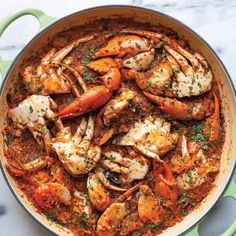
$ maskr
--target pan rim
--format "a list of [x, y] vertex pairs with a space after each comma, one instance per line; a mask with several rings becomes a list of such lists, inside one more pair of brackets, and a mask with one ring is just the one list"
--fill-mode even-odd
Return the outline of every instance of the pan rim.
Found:
[[[169, 15], [156, 10], [151, 9], [146, 7], [129, 5], [127, 4], [112, 4], [108, 5], [104, 5], [87, 8], [80, 10], [57, 19], [41, 30], [35, 35], [32, 38], [21, 50], [14, 58], [12, 62], [5, 75], [3, 75], [2, 81], [0, 89], [0, 98], [9, 75], [11, 71], [14, 67], [19, 58], [23, 55], [25, 50], [29, 45], [33, 44], [35, 40], [45, 33], [52, 27], [60, 23], [69, 18], [79, 14], [100, 9], [119, 8], [128, 8], [142, 10], [156, 14], [168, 18], [177, 23], [182, 27], [188, 30], [199, 40], [203, 42], [209, 49], [213, 54], [218, 61], [227, 77], [233, 92], [235, 102], [236, 100], [236, 89], [232, 79], [227, 69], [222, 61], [218, 55], [212, 47], [208, 43], [205, 39], [188, 26], [183, 23], [179, 20]], [[3, 165], [1, 160], [0, 162], [0, 166], [4, 179], [13, 195], [17, 201], [27, 214], [33, 218], [37, 223], [41, 225], [48, 230], [56, 235], [58, 234], [50, 227], [36, 218], [30, 210], [26, 207], [24, 205], [18, 197], [10, 183], [4, 171]], [[229, 185], [231, 180], [233, 176], [236, 165], [236, 160], [234, 160], [234, 164], [231, 172], [228, 179], [227, 183], [223, 186], [214, 203], [201, 218], [192, 224], [180, 234], [183, 235], [192, 230], [196, 225], [202, 221], [209, 212], [216, 204], [218, 202]]]

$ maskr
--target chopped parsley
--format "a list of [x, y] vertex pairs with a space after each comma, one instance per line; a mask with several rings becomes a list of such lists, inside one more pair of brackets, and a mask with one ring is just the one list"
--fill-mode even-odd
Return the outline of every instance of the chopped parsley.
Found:
[[44, 134], [46, 131], [45, 127], [40, 127], [39, 129], [38, 127], [38, 132], [41, 132], [39, 133]]
[[93, 55], [95, 54], [95, 49], [93, 48], [87, 48], [85, 52], [85, 58], [83, 59], [82, 60], [83, 63], [85, 64], [89, 63], [92, 56]]
[[189, 178], [188, 183], [191, 185], [193, 182], [193, 178], [191, 170], [189, 173], [188, 171], [188, 176]]
[[36, 87], [35, 90], [35, 92], [39, 93], [40, 92], [44, 89], [41, 87]]
[[182, 207], [181, 212], [181, 213], [184, 217], [188, 215], [188, 212], [184, 209]]
[[153, 87], [153, 83], [151, 81], [147, 81], [146, 85], [147, 83], [147, 87]]
[[46, 218], [51, 221], [58, 223], [61, 223], [57, 220], [58, 214], [57, 212], [56, 212], [45, 212]]
[[159, 223], [155, 224], [147, 224], [148, 228], [155, 230], [158, 230], [160, 228], [161, 224]]
[[203, 122], [201, 122], [197, 124], [192, 126], [190, 131], [188, 135], [189, 139], [194, 141], [196, 143], [201, 145], [203, 149], [205, 154], [208, 154], [209, 152], [209, 148], [206, 142], [209, 141], [209, 136], [205, 134], [204, 134], [203, 130], [205, 126], [205, 123]]
[[33, 111], [33, 107], [31, 105], [29, 106], [30, 112], [31, 114]]
[[180, 70], [180, 68], [179, 67], [175, 67], [174, 69], [173, 67], [173, 72], [179, 72]]
[[138, 77], [141, 78], [142, 78], [142, 73], [140, 72], [138, 72]]
[[93, 79], [93, 78], [87, 75], [83, 77], [83, 79], [85, 82], [90, 81], [94, 80]]
[[113, 145], [116, 145], [117, 141], [116, 139], [113, 139], [112, 142]]
[[161, 57], [163, 58], [167, 58], [167, 53], [163, 53]]
[[135, 44], [136, 48], [141, 49], [141, 46], [136, 42]]
[[8, 133], [7, 135], [6, 133], [5, 143], [6, 141], [7, 146], [14, 140], [14, 136]]
[[115, 161], [116, 159], [116, 157], [112, 155], [110, 155], [110, 159], [109, 157], [110, 161]]
[[81, 228], [82, 228], [86, 229], [87, 227], [87, 226], [86, 222], [88, 217], [86, 213], [84, 211], [82, 214], [78, 214], [79, 216], [79, 220], [77, 221], [77, 225]]

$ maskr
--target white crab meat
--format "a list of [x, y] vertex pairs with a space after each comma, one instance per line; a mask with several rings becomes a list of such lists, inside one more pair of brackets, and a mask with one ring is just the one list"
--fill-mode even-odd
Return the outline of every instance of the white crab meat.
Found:
[[[165, 48], [169, 54], [167, 57], [171, 64], [174, 74], [175, 80], [172, 84], [172, 89], [176, 96], [181, 98], [182, 97], [188, 97], [200, 95], [210, 90], [211, 90], [213, 79], [213, 75], [211, 70], [207, 62], [203, 56], [197, 53], [192, 54], [187, 51], [178, 45], [176, 51], [172, 48], [166, 44]], [[188, 61], [191, 63], [189, 65]]]
[[154, 59], [154, 56], [155, 50], [153, 49], [147, 52], [143, 52], [138, 54], [134, 56], [124, 60], [123, 62], [123, 66], [127, 68], [136, 70], [138, 71], [147, 70]]
[[206, 181], [208, 173], [217, 172], [219, 171], [219, 168], [212, 165], [213, 164], [208, 163], [208, 161], [205, 156], [203, 151], [202, 149], [196, 154], [197, 163], [194, 168], [187, 172], [180, 175], [176, 178], [177, 182], [179, 188], [185, 190], [192, 189], [198, 186], [199, 186]]
[[140, 195], [138, 203], [138, 210], [139, 218], [140, 218], [142, 222], [146, 223], [147, 222], [154, 224], [157, 224], [160, 220], [159, 212], [160, 208], [158, 205], [158, 201], [155, 197], [151, 189], [148, 185], [140, 185], [139, 190], [140, 188]]
[[64, 128], [57, 134], [56, 138], [52, 138], [52, 146], [56, 152], [60, 160], [69, 173], [75, 176], [88, 173], [90, 171], [95, 167], [96, 163], [100, 160], [101, 154], [101, 148], [90, 143], [93, 137], [94, 129], [94, 117], [90, 116], [88, 122], [84, 117], [81, 122], [81, 123], [73, 137], [69, 128]]
[[123, 157], [120, 153], [113, 151], [106, 151], [108, 152], [103, 152], [103, 153], [106, 158], [106, 159], [102, 161], [103, 165], [111, 171], [118, 173], [125, 175], [124, 176], [125, 181], [130, 182], [134, 180], [138, 180], [143, 179], [146, 175], [149, 169], [149, 167], [147, 159], [146, 159], [140, 155], [135, 157], [136, 158]]
[[41, 144], [41, 138], [45, 138], [49, 139], [50, 138], [50, 134], [46, 126], [46, 123], [44, 118], [48, 118], [48, 119], [52, 118], [54, 114], [50, 107], [53, 101], [51, 100], [49, 96], [36, 95], [32, 95], [21, 102], [16, 108], [12, 109], [10, 109], [8, 113], [8, 117], [11, 119], [16, 127], [22, 130], [26, 129], [26, 128], [30, 130], [36, 140]]
[[74, 194], [74, 198], [72, 200], [73, 208], [73, 212], [79, 215], [85, 215], [86, 217], [87, 218], [91, 216], [92, 212], [91, 204], [90, 203], [87, 195], [81, 193], [77, 191], [75, 191]]
[[137, 95], [134, 91], [124, 88], [123, 88], [120, 95], [111, 100], [110, 101], [105, 107], [104, 113], [103, 116], [103, 121], [105, 125], [109, 125], [111, 121], [115, 119], [119, 114], [127, 108], [131, 100]]
[[117, 235], [117, 232], [122, 221], [127, 215], [128, 213], [125, 203], [112, 203], [103, 213], [100, 217], [97, 223], [97, 228], [96, 232], [98, 236], [109, 235], [109, 236], [113, 236]]
[[143, 121], [136, 122], [126, 135], [125, 135], [118, 141], [118, 145], [129, 146], [133, 146], [144, 155], [157, 160], [160, 161], [159, 155], [160, 156], [166, 153], [174, 148], [178, 140], [178, 133], [171, 133], [170, 130], [171, 126], [170, 123], [166, 122], [163, 119], [150, 116]]

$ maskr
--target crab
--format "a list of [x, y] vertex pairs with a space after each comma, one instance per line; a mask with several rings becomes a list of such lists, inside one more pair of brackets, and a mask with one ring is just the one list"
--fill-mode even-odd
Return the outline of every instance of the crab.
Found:
[[132, 146], [142, 154], [159, 162], [163, 162], [161, 161], [160, 156], [165, 154], [169, 151], [175, 148], [178, 140], [178, 134], [174, 132], [172, 134], [170, 131], [171, 127], [170, 123], [166, 122], [162, 119], [158, 117], [150, 116], [143, 121], [139, 121], [135, 123], [128, 133], [123, 136], [118, 140], [117, 144], [124, 146]]
[[8, 113], [8, 117], [13, 121], [14, 126], [22, 131], [28, 129], [32, 134], [41, 147], [45, 145], [47, 150], [49, 148], [49, 144], [51, 137], [49, 130], [47, 129], [45, 117], [47, 119], [54, 119], [55, 113], [51, 110], [56, 108], [56, 104], [54, 102], [49, 96], [37, 95], [31, 95], [20, 103], [16, 108], [10, 109]]
[[101, 148], [98, 146], [91, 143], [93, 137], [94, 127], [94, 117], [90, 115], [87, 121], [83, 116], [81, 123], [78, 127], [76, 133], [72, 136], [71, 132], [69, 127], [61, 127], [61, 130], [57, 133], [56, 137], [52, 139], [51, 144], [52, 147], [56, 152], [65, 169], [73, 176], [77, 176], [82, 174], [86, 174], [92, 170], [96, 165], [96, 163], [100, 160], [101, 154]]
[[13, 161], [8, 161], [7, 169], [13, 176], [17, 177], [21, 177], [26, 175], [30, 173], [34, 173], [37, 172], [47, 166], [52, 164], [53, 163], [53, 159], [51, 157], [47, 156], [41, 156], [36, 159], [32, 161], [30, 161], [26, 163], [22, 163], [17, 159], [11, 160]]
[[214, 100], [214, 111], [211, 115], [211, 116], [207, 118], [205, 122], [204, 133], [209, 136], [211, 141], [218, 141], [220, 136], [220, 102], [216, 94], [214, 93], [213, 92]]
[[80, 215], [85, 215], [87, 219], [88, 218], [91, 216], [92, 212], [91, 204], [90, 203], [87, 195], [85, 194], [80, 193], [82, 192], [75, 191], [73, 195], [75, 195], [74, 196], [72, 200], [73, 209], [72, 210], [75, 214]]
[[[101, 145], [102, 145], [108, 141], [112, 136], [115, 132], [114, 126], [113, 128], [111, 124], [111, 123], [120, 116], [121, 113], [125, 111], [128, 107], [131, 101], [137, 97], [137, 93], [133, 91], [126, 88], [121, 88], [121, 90], [120, 94], [109, 101], [99, 112], [96, 118], [95, 123], [96, 124], [95, 131], [95, 136], [97, 140], [99, 135], [99, 141], [96, 141]], [[104, 134], [104, 128], [108, 128], [108, 129]], [[103, 133], [102, 137], [101, 133]]]
[[126, 182], [130, 183], [135, 180], [139, 180], [144, 179], [144, 178], [148, 172], [149, 168], [149, 165], [148, 160], [141, 155], [132, 154], [132, 157], [123, 157], [120, 153], [113, 151], [105, 151], [102, 153], [104, 156], [106, 158], [101, 161], [102, 165], [109, 170], [113, 172], [118, 173], [122, 175], [122, 182], [126, 183]]
[[188, 151], [187, 143], [187, 139], [184, 134], [183, 136], [182, 134], [181, 147], [181, 155], [177, 155], [175, 154], [170, 157], [170, 166], [173, 172], [179, 174], [184, 173], [188, 171], [194, 167], [195, 159], [191, 157]]
[[[204, 104], [179, 101], [178, 98], [198, 96], [211, 90], [213, 79], [213, 74], [205, 58], [198, 53], [191, 54], [183, 48], [175, 41], [161, 34], [153, 32], [139, 30], [123, 29], [120, 33], [125, 33], [125, 36], [118, 36], [112, 39], [105, 48], [100, 49], [96, 55], [96, 57], [111, 55], [117, 55], [122, 57], [129, 52], [136, 55], [130, 58], [123, 60], [122, 66], [130, 69], [126, 75], [135, 80], [140, 89], [144, 91], [146, 96], [153, 101], [156, 100], [159, 108], [166, 113], [172, 115], [174, 105], [178, 111], [175, 115], [180, 120], [189, 120], [194, 119], [199, 120], [209, 116], [209, 112], [205, 109]], [[162, 44], [163, 51], [162, 58], [151, 70], [144, 73], [139, 71], [147, 70], [151, 63], [152, 63], [155, 52], [154, 48], [159, 48], [161, 43], [155, 44], [158, 39]], [[136, 35], [141, 36], [140, 39], [145, 39], [141, 37], [144, 37], [148, 40], [150, 47], [146, 48], [140, 46], [140, 50], [145, 50], [146, 51], [139, 54], [139, 50], [132, 50], [134, 45], [136, 44]], [[124, 42], [125, 47], [120, 46]], [[129, 40], [129, 44], [126, 45], [127, 40]], [[159, 97], [161, 96], [166, 96], [169, 98]], [[191, 109], [193, 110], [193, 114], [191, 115]], [[159, 96], [154, 98], [153, 95]]]
[[[87, 36], [83, 37], [74, 41], [57, 51], [54, 47], [49, 51], [46, 54], [42, 59], [40, 63], [37, 67], [31, 66], [26, 67], [23, 72], [23, 82], [25, 83], [26, 87], [30, 93], [37, 93], [43, 95], [53, 94], [68, 93], [71, 91], [71, 83], [66, 79], [68, 78], [63, 72], [66, 65], [63, 67], [61, 67], [61, 63], [64, 58], [76, 47], [80, 44], [91, 40], [97, 36], [96, 34]], [[72, 69], [68, 66], [65, 68], [70, 69], [80, 83], [82, 82], [82, 80], [75, 69]]]
[[41, 185], [35, 190], [35, 191], [33, 195], [35, 201], [40, 208], [48, 210], [48, 209], [52, 209], [54, 205], [56, 205], [62, 203], [65, 205], [71, 205], [71, 199], [72, 197], [70, 192], [67, 187], [63, 186], [62, 184], [56, 183], [46, 183]]
[[122, 57], [128, 54], [131, 55], [136, 55], [137, 53], [149, 51], [151, 48], [150, 42], [145, 38], [140, 37], [135, 35], [120, 35], [122, 36], [117, 36], [108, 41], [108, 42], [106, 46], [100, 49], [94, 54], [93, 58], [104, 57], [117, 55], [120, 57]]
[[99, 171], [97, 171], [93, 173], [89, 173], [89, 175], [87, 181], [87, 187], [90, 201], [97, 210], [102, 211], [106, 210], [109, 205], [110, 205], [111, 201], [109, 191], [108, 193], [107, 188], [112, 190], [121, 192], [125, 192], [127, 189], [122, 188], [115, 186], [110, 183], [102, 172], [98, 170]]
[[172, 170], [169, 165], [165, 162], [162, 163], [161, 168], [160, 167], [157, 162], [153, 161], [153, 176], [156, 180], [156, 182], [154, 188], [156, 193], [157, 193], [165, 199], [170, 201], [171, 203], [175, 203], [177, 200], [178, 193], [177, 188], [177, 186]]
[[151, 94], [152, 93], [144, 92], [145, 96], [151, 100], [154, 104], [156, 104], [159, 109], [164, 113], [167, 118], [174, 119], [182, 121], [199, 120], [197, 121], [202, 120], [211, 115], [213, 110], [214, 105], [211, 100], [209, 96], [207, 96], [201, 99], [195, 98], [191, 99], [191, 101], [187, 101], [170, 98]]
[[97, 227], [96, 232], [98, 236], [105, 236], [103, 235], [115, 236], [117, 231], [118, 231], [121, 224], [123, 220], [124, 220], [128, 213], [128, 208], [126, 203], [127, 197], [128, 199], [131, 195], [131, 194], [138, 190], [141, 183], [138, 184], [131, 188], [119, 197], [108, 207], [106, 209], [102, 214], [98, 220], [97, 223]]
[[68, 105], [60, 111], [57, 115], [59, 117], [67, 118], [81, 115], [88, 112], [93, 111], [99, 108], [109, 101], [112, 95], [113, 91], [119, 88], [120, 82], [120, 72], [112, 58], [105, 58], [98, 61], [92, 62], [87, 65], [88, 67], [101, 74], [101, 78], [103, 82], [103, 85], [97, 85], [88, 89], [85, 84], [81, 85], [84, 91], [84, 92], [81, 96], [80, 94], [74, 86], [76, 98], [72, 103]]
[[[186, 190], [194, 188], [201, 185], [201, 184], [205, 182], [209, 173], [215, 173], [219, 171], [219, 167], [212, 164], [210, 160], [205, 156], [203, 149], [201, 149], [196, 152], [191, 157], [190, 155], [187, 146], [187, 142], [185, 136], [182, 136], [182, 157], [175, 157], [171, 159], [171, 167], [174, 172], [179, 174], [176, 179], [178, 187], [181, 189]], [[187, 161], [187, 166], [186, 164]]]
[[156, 224], [160, 222], [160, 217], [159, 213], [160, 211], [160, 207], [158, 204], [158, 199], [156, 198], [155, 197], [151, 189], [148, 185], [140, 185], [139, 188], [140, 196], [138, 202], [138, 211], [139, 217], [143, 223], [147, 223]]
[[[149, 112], [154, 108], [143, 95], [138, 92], [125, 87], [122, 87], [119, 91], [118, 95], [114, 96], [99, 112], [96, 118], [95, 123], [95, 142], [101, 145], [105, 144], [114, 135], [119, 131], [121, 133], [127, 133], [129, 129], [132, 125], [137, 113], [145, 112]], [[119, 117], [119, 123], [116, 122]]]
[[[188, 97], [200, 95], [210, 90], [212, 86], [213, 79], [213, 75], [211, 70], [206, 60], [203, 56], [198, 53], [191, 54], [178, 44], [175, 40], [171, 39], [166, 36], [159, 33], [141, 30], [137, 30], [125, 29], [123, 32], [131, 34], [130, 36], [132, 39], [132, 35], [136, 35], [143, 36], [149, 39], [150, 41], [154, 39], [158, 39], [163, 42], [163, 46], [165, 53], [162, 57], [167, 58], [169, 62], [167, 66], [171, 65], [173, 71], [169, 71], [170, 78], [174, 73], [174, 80], [172, 83], [172, 90], [174, 95], [179, 98], [184, 97]], [[165, 66], [165, 63], [162, 65]]]

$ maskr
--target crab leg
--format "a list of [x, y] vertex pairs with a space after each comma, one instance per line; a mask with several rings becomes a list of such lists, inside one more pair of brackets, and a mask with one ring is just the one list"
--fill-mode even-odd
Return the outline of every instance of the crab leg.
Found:
[[64, 47], [54, 54], [53, 59], [51, 61], [52, 64], [57, 64], [61, 62], [65, 57], [67, 55], [76, 47], [80, 44], [83, 43], [87, 42], [93, 39], [98, 35], [96, 34], [92, 34], [94, 35], [86, 36], [84, 37], [76, 40]]
[[[92, 141], [94, 130], [94, 117], [90, 116], [89, 117], [87, 124], [87, 128], [84, 136], [82, 140], [78, 146], [78, 148], [82, 150], [86, 153], [89, 147], [90, 143], [91, 139]], [[82, 126], [82, 130], [83, 132], [83, 128]], [[82, 124], [83, 126], [83, 123]]]
[[120, 32], [123, 33], [128, 34], [126, 33], [135, 34], [141, 36], [143, 36], [149, 38], [157, 38], [165, 40], [163, 39], [169, 39], [162, 34], [155, 32], [148, 31], [142, 30], [136, 30], [128, 29], [124, 29]]
[[155, 187], [155, 191], [162, 196], [167, 199], [169, 199], [173, 202], [175, 202], [177, 199], [177, 192], [175, 180], [172, 172], [170, 168], [165, 161], [164, 163], [163, 161], [162, 166], [163, 170], [163, 174], [158, 171], [157, 167], [157, 163], [153, 162], [153, 176], [157, 178], [158, 182], [156, 182]]
[[160, 208], [158, 205], [158, 202], [153, 193], [151, 189], [148, 185], [142, 185], [139, 187], [140, 191], [140, 195], [138, 203], [138, 210], [139, 218], [140, 218], [142, 222], [146, 223], [147, 222], [155, 224], [157, 224], [160, 220], [159, 212]]
[[105, 189], [108, 188], [115, 191], [126, 191], [126, 189], [120, 188], [113, 185], [109, 183], [109, 182], [106, 178], [102, 172], [97, 172], [95, 173], [90, 173], [88, 178], [87, 183], [88, 192], [90, 200], [95, 207], [100, 211], [104, 211], [110, 204], [110, 201], [111, 203], [109, 192]]
[[100, 217], [97, 223], [97, 227], [96, 232], [98, 236], [115, 236], [117, 232], [118, 228], [122, 221], [127, 215], [128, 213], [125, 201], [127, 197], [128, 197], [135, 191], [140, 187], [141, 183], [138, 184], [131, 188], [119, 197], [108, 207], [106, 209]]
[[71, 87], [71, 89], [73, 93], [76, 97], [79, 97], [80, 95], [80, 93], [76, 86], [72, 80], [69, 76], [62, 72], [61, 73], [66, 80], [67, 80]]
[[151, 49], [149, 41], [147, 39], [143, 38], [133, 35], [123, 35], [121, 36], [117, 36], [108, 41], [108, 44], [104, 47], [99, 50], [98, 51], [93, 57], [94, 58], [110, 56], [117, 55], [121, 57], [127, 54], [132, 54], [134, 55], [140, 52], [143, 52], [148, 51]]
[[57, 49], [53, 48], [42, 58], [41, 63], [41, 65], [43, 69], [47, 69], [45, 67], [50, 64], [50, 63], [56, 52], [56, 50]]
[[83, 135], [85, 134], [88, 123], [86, 119], [83, 117], [79, 126], [76, 131], [76, 132], [74, 136], [74, 138], [78, 144], [80, 143]]
[[158, 108], [168, 116], [168, 117], [184, 121], [193, 120], [201, 120], [205, 118], [207, 112], [203, 106], [203, 104], [199, 102], [191, 103], [190, 101], [189, 103], [180, 101], [179, 100], [155, 95], [146, 92], [142, 92], [154, 103], [157, 104]]
[[107, 88], [103, 86], [96, 86], [89, 89], [79, 97], [74, 100], [73, 102], [63, 109], [57, 114], [57, 117], [67, 118], [68, 117], [78, 116], [91, 111], [95, 110], [103, 105], [111, 98], [112, 92]]
[[71, 203], [71, 196], [70, 192], [66, 187], [61, 184], [55, 183], [45, 183], [47, 184], [43, 184], [36, 189], [33, 196], [35, 201], [40, 208], [45, 209], [51, 209], [53, 204], [55, 205], [56, 204], [62, 203], [66, 205], [70, 205]]
[[12, 162], [13, 163], [9, 162], [7, 166], [7, 167], [10, 173], [14, 175], [15, 176], [23, 176], [27, 173], [31, 172], [35, 172], [41, 169], [42, 169], [50, 163], [54, 162], [53, 161], [53, 159], [48, 156], [44, 157], [40, 157], [34, 160], [24, 164], [19, 162], [18, 160], [15, 160], [16, 163]]
[[[66, 68], [72, 72], [80, 85], [82, 87], [83, 91], [87, 91], [87, 86], [85, 82], [84, 83], [83, 79], [77, 70], [66, 64], [62, 64], [60, 63], [58, 64]], [[76, 89], [78, 88], [74, 85], [74, 82], [72, 85], [71, 81], [72, 82], [74, 81], [70, 80], [70, 85], [73, 87], [76, 87], [73, 89], [77, 88]], [[68, 78], [68, 77], [69, 76], [65, 77]], [[76, 96], [78, 95], [76, 94], [75, 94]]]
[[213, 92], [215, 103], [215, 108], [213, 114], [208, 118], [207, 119], [205, 123], [204, 132], [209, 135], [210, 139], [214, 141], [217, 141], [219, 139], [220, 133], [220, 103], [218, 98], [214, 92]]

